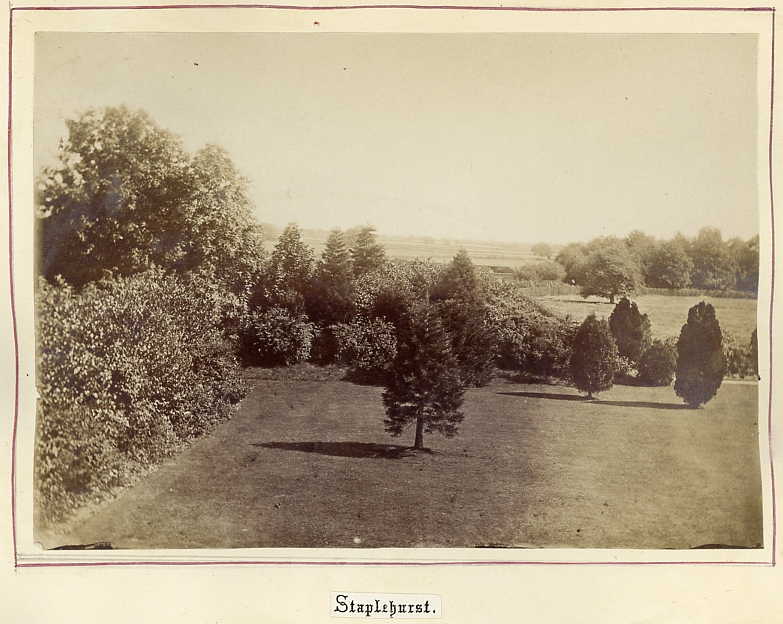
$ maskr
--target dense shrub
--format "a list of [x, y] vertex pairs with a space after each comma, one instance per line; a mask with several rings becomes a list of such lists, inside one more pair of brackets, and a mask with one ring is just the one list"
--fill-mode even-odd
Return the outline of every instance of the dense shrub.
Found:
[[493, 285], [489, 290], [488, 304], [488, 325], [492, 333], [496, 362], [501, 368], [516, 370], [530, 377], [567, 379], [569, 373], [568, 364], [576, 328], [570, 319], [560, 319], [546, 312], [525, 296], [516, 287], [505, 285]]
[[494, 347], [493, 338], [488, 321], [488, 309], [482, 302], [474, 300], [450, 299], [439, 302], [433, 306], [449, 338], [452, 352], [456, 360], [462, 382], [467, 386], [481, 387], [489, 383], [494, 374]]
[[377, 319], [358, 319], [352, 323], [333, 325], [331, 329], [339, 345], [337, 360], [346, 364], [357, 377], [375, 378], [383, 376], [389, 369], [397, 353], [397, 341], [395, 327], [391, 323]]
[[757, 374], [757, 362], [754, 362], [753, 347], [755, 337], [753, 334], [750, 341], [746, 343], [738, 343], [736, 339], [729, 331], [722, 330], [722, 346], [727, 365], [727, 374], [731, 376], [741, 377], [743, 378]]
[[638, 366], [638, 378], [641, 383], [652, 386], [669, 386], [674, 379], [677, 360], [677, 354], [676, 339], [670, 338], [664, 341], [658, 339], [654, 340], [651, 346], [643, 353]]
[[566, 271], [564, 267], [559, 263], [553, 260], [543, 260], [536, 262], [529, 262], [521, 265], [514, 270], [514, 277], [518, 280], [525, 282], [529, 285], [533, 285], [555, 281], [556, 282], [561, 282], [565, 279]]
[[275, 306], [265, 311], [257, 310], [251, 313], [248, 332], [250, 337], [249, 342], [252, 349], [251, 361], [266, 365], [290, 365], [309, 359], [313, 340], [316, 332], [314, 324], [309, 322], [306, 316], [292, 313], [286, 309]]
[[46, 519], [60, 519], [81, 502], [126, 482], [131, 475], [169, 455], [179, 444], [198, 435], [229, 414], [232, 405], [244, 395], [232, 347], [220, 327], [225, 294], [201, 279], [170, 277], [155, 269], [126, 278], [105, 280], [86, 286], [81, 293], [62, 283], [51, 285], [41, 279], [37, 296], [38, 386], [39, 395], [35, 457], [35, 483], [40, 511]]
[[355, 286], [355, 296], [357, 316], [367, 319], [376, 318], [392, 324], [398, 328], [406, 324], [407, 313], [415, 303], [423, 301], [429, 292], [433, 292], [440, 281], [445, 266], [428, 260], [417, 260], [411, 262], [399, 261], [390, 261], [357, 279]]

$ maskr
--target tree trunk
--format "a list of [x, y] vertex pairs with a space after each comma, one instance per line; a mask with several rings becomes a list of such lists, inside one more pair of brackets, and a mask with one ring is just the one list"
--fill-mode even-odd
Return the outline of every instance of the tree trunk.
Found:
[[609, 301], [610, 304], [614, 304], [615, 302], [615, 296], [614, 294], [610, 294]]
[[423, 449], [423, 429], [424, 419], [423, 415], [419, 415], [417, 419], [415, 440], [414, 445], [414, 450], [419, 450]]

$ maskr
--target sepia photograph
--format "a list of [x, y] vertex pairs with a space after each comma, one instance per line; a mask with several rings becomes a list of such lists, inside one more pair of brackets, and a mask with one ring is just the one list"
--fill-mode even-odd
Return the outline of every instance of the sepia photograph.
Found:
[[490, 4], [261, 5], [102, 1], [14, 0], [6, 9], [7, 174], [0, 181], [9, 211], [0, 228], [9, 245], [0, 262], [1, 316], [0, 419], [5, 425], [0, 486], [0, 603], [8, 621], [312, 624], [341, 618], [436, 619], [448, 624], [756, 623], [782, 621], [775, 468], [781, 457], [777, 339], [775, 200], [781, 150], [776, 123], [776, 7], [696, 2]]
[[305, 33], [39, 32], [35, 35], [34, 135], [36, 407], [33, 467], [33, 536], [39, 550], [259, 549], [518, 549], [595, 549], [690, 550], [765, 548], [761, 431], [768, 417], [759, 411], [759, 334], [768, 335], [768, 303], [760, 303], [760, 223], [769, 219], [760, 183], [759, 36], [753, 33]]

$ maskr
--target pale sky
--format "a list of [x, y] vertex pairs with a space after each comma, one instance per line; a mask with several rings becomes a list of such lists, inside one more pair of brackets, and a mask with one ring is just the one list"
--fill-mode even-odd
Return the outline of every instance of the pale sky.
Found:
[[65, 131], [63, 120], [89, 107], [123, 104], [146, 110], [158, 124], [180, 135], [191, 152], [211, 142], [223, 146], [251, 182], [258, 220], [283, 225], [294, 220], [304, 227], [349, 227], [370, 222], [382, 233], [507, 241], [565, 243], [607, 234], [625, 235], [634, 228], [666, 239], [679, 231], [691, 237], [705, 225], [720, 227], [725, 238], [758, 234], [757, 141], [757, 35], [404, 34], [170, 34], [38, 33], [36, 41], [35, 98], [35, 152], [38, 165], [49, 161]]

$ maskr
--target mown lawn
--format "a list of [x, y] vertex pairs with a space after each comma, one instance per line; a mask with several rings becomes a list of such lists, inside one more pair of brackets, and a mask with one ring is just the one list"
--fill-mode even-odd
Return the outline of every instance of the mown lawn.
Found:
[[[732, 333], [740, 344], [749, 341], [752, 332], [757, 326], [757, 300], [751, 299], [718, 298], [702, 297], [685, 297], [661, 295], [644, 295], [633, 298], [642, 313], [647, 314], [651, 322], [653, 337], [662, 339], [670, 336], [679, 337], [682, 326], [686, 323], [689, 309], [703, 300], [712, 304], [721, 327]], [[544, 308], [561, 317], [569, 314], [576, 320], [580, 322], [593, 311], [600, 318], [608, 318], [615, 306], [604, 299], [592, 297], [584, 299], [577, 295], [563, 295], [542, 297], [536, 299]]]
[[757, 385], [725, 383], [715, 400], [699, 411], [686, 410], [670, 388], [616, 387], [595, 402], [584, 401], [572, 388], [513, 384], [501, 379], [486, 388], [468, 391], [461, 435], [449, 440], [435, 435], [426, 437], [431, 453], [410, 453], [413, 431], [395, 441], [382, 430], [381, 389], [342, 382], [334, 368], [301, 373], [255, 369], [255, 386], [234, 418], [87, 518], [57, 533], [37, 534], [44, 546], [109, 541], [116, 548], [341, 547], [494, 546], [622, 548], [689, 548], [710, 544], [755, 547], [762, 543], [762, 514], [757, 419]]

